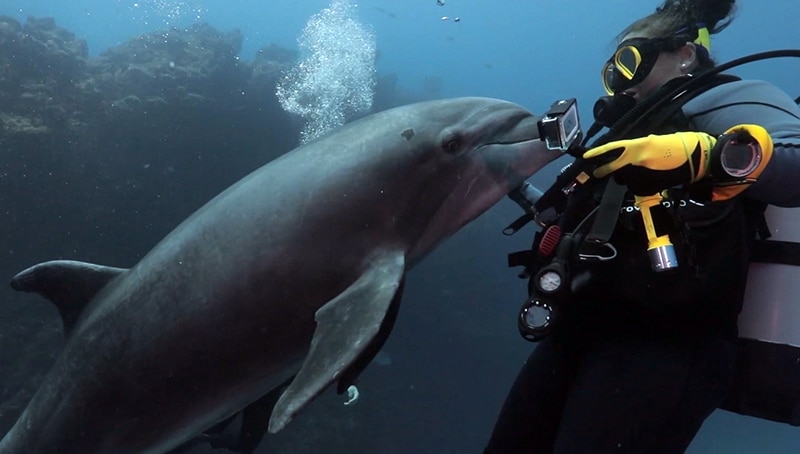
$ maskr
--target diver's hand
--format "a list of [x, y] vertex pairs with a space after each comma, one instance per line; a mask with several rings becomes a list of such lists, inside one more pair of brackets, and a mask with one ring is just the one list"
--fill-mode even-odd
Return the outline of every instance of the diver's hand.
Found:
[[604, 163], [596, 168], [593, 173], [595, 177], [601, 178], [613, 173], [615, 180], [619, 183], [627, 186], [635, 195], [649, 195], [677, 185], [693, 183], [704, 177], [708, 172], [709, 154], [716, 142], [716, 138], [701, 132], [680, 132], [666, 135], [652, 135], [635, 139], [614, 141], [587, 151], [583, 155], [583, 159]]

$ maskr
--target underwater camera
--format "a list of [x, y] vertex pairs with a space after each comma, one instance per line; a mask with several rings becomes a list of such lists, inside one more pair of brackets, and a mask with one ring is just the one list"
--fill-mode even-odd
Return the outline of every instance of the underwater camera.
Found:
[[548, 149], [566, 152], [572, 145], [582, 137], [576, 99], [571, 97], [570, 99], [556, 101], [545, 114], [545, 116], [537, 123], [541, 140], [545, 142]]

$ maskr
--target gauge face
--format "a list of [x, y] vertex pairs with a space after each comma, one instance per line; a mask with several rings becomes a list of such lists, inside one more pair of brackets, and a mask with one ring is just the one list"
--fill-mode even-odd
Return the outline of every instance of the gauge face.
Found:
[[555, 271], [549, 270], [544, 272], [539, 276], [538, 283], [539, 288], [543, 291], [548, 293], [553, 292], [559, 289], [562, 284], [562, 279], [560, 274]]

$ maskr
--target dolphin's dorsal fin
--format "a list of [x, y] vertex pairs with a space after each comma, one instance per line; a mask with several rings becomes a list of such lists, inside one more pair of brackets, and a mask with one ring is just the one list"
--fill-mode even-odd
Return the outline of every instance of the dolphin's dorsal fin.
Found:
[[104, 287], [114, 278], [127, 269], [111, 267], [76, 261], [64, 260], [55, 260], [35, 265], [15, 275], [10, 283], [12, 288], [19, 291], [38, 293], [55, 304], [62, 318], [65, 334], [69, 334], [82, 310], [98, 291]]
[[359, 364], [366, 353], [376, 353], [382, 342], [374, 349], [376, 338], [388, 336], [383, 322], [393, 320], [392, 308], [396, 306], [405, 270], [405, 257], [400, 251], [385, 251], [378, 256], [373, 257], [364, 273], [344, 291], [319, 309], [315, 317], [317, 325], [308, 354], [298, 374], [277, 402], [270, 418], [269, 432], [274, 433], [280, 430], [310, 401], [355, 364]]

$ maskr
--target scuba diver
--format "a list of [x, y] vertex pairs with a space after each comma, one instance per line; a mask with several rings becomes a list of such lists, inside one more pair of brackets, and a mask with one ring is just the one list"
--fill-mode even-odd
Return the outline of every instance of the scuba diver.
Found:
[[[764, 211], [767, 206], [800, 207], [800, 109], [790, 96], [769, 83], [721, 74], [701, 78], [717, 68], [710, 55], [710, 36], [721, 31], [734, 19], [734, 0], [665, 0], [652, 14], [629, 25], [618, 37], [619, 46], [602, 69], [603, 85], [609, 95], [595, 105], [595, 119], [606, 118], [609, 134], [588, 147], [572, 147], [568, 152], [577, 158], [536, 201], [539, 226], [532, 249], [521, 257], [509, 257], [510, 265], [525, 265], [530, 296], [518, 320], [523, 337], [538, 342], [509, 391], [484, 454], [519, 453], [677, 453], [685, 451], [706, 418], [725, 401], [732, 384], [737, 356], [738, 318], [742, 308], [751, 255], [758, 236], [766, 237]], [[528, 325], [526, 317], [541, 309], [547, 309], [546, 323]]]

